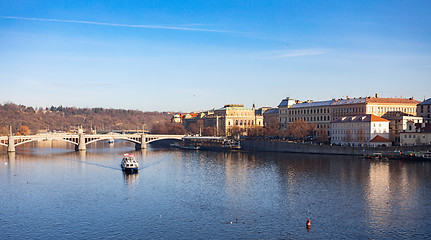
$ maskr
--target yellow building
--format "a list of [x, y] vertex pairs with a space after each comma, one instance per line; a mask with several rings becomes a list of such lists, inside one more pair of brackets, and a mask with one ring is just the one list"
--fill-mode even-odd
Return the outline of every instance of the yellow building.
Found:
[[218, 109], [215, 109], [213, 114], [206, 116], [205, 121], [205, 126], [213, 127], [215, 131], [215, 135], [220, 136], [231, 136], [235, 128], [240, 131], [245, 135], [248, 129], [257, 126], [263, 126], [263, 115], [257, 115], [253, 106], [253, 109], [245, 108], [244, 105], [230, 104], [231, 105], [226, 105], [222, 108]]
[[417, 113], [417, 106], [420, 102], [411, 98], [380, 98], [376, 93], [375, 97], [339, 99], [331, 105], [331, 115], [333, 121], [346, 116], [350, 116], [370, 114], [390, 120], [389, 129], [390, 134], [389, 139], [395, 142], [399, 142], [401, 129], [399, 124], [403, 124], [403, 116], [415, 117]]
[[394, 116], [400, 116], [400, 114], [411, 116], [416, 116], [416, 110], [417, 106], [420, 102], [411, 98], [406, 99], [404, 98], [379, 98], [377, 93], [375, 97], [359, 98], [354, 98], [340, 99], [335, 102], [331, 105], [332, 113], [331, 111], [332, 121], [342, 117], [347, 116], [370, 114], [388, 119]]

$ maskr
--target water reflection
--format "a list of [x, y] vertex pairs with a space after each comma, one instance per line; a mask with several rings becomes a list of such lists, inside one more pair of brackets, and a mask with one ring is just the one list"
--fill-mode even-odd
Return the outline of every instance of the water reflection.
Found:
[[369, 223], [371, 228], [375, 229], [379, 232], [387, 228], [388, 226], [388, 216], [390, 213], [390, 207], [389, 202], [391, 202], [389, 189], [390, 183], [389, 164], [386, 162], [372, 162], [370, 166], [368, 187], [366, 189], [367, 193], [366, 194], [367, 200], [369, 207], [368, 206], [369, 211], [368, 212], [370, 220]]
[[139, 173], [129, 173], [123, 172], [124, 179], [126, 184], [128, 185], [132, 185], [135, 184], [138, 179], [139, 175]]
[[[148, 239], [171, 238], [190, 239], [222, 239], [233, 238], [256, 239], [311, 239], [424, 238], [430, 235], [431, 223], [428, 217], [431, 212], [430, 194], [431, 168], [429, 163], [407, 163], [396, 161], [381, 162], [365, 160], [355, 157], [294, 154], [192, 151], [152, 148], [135, 151], [133, 144], [116, 142], [113, 148], [104, 143], [89, 147], [86, 152], [76, 152], [66, 146], [55, 146], [54, 150], [21, 148], [15, 153], [0, 155], [0, 181], [7, 184], [0, 184], [2, 210], [1, 215], [0, 236], [19, 234], [24, 238], [54, 236], [68, 236], [75, 239], [84, 236], [124, 236], [124, 226], [138, 226]], [[126, 174], [121, 171], [120, 163], [124, 153], [134, 153], [141, 168], [138, 174]], [[307, 231], [304, 224], [308, 218], [312, 223], [312, 231]], [[51, 227], [52, 222], [66, 227], [62, 229]], [[416, 218], [422, 220], [422, 228], [415, 223]], [[75, 219], [85, 219], [85, 227]], [[43, 218], [47, 221], [35, 221]]]

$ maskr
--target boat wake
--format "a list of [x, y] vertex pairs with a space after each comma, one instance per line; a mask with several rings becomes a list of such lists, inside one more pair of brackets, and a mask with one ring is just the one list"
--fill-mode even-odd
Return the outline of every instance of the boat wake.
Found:
[[63, 158], [63, 159], [76, 162], [92, 165], [106, 168], [110, 169], [117, 170], [121, 171], [122, 170], [121, 168], [117, 168], [110, 166], [100, 164], [96, 163], [87, 162], [85, 161], [79, 160], [68, 158]]

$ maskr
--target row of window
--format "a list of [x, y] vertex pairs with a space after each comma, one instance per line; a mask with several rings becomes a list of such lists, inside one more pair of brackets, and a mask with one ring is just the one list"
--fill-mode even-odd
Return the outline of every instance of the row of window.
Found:
[[[344, 141], [348, 140], [352, 142], [356, 141], [360, 141], [360, 139], [358, 138], [351, 138], [349, 139], [346, 137], [335, 136], [331, 138], [334, 140], [343, 141]], [[369, 137], [367, 137], [363, 139], [366, 141], [369, 141]]]
[[330, 120], [330, 116], [311, 116], [309, 117], [293, 117], [289, 118], [289, 122], [293, 122], [301, 119], [308, 122], [319, 121], [328, 121]]
[[399, 107], [371, 107], [371, 112], [385, 113], [386, 112], [400, 112], [411, 113], [416, 112], [416, 107], [403, 107], [405, 108]]
[[[409, 138], [416, 138], [416, 135], [412, 134], [414, 135], [409, 134], [408, 137]], [[407, 138], [407, 134], [405, 134], [404, 137]], [[424, 138], [425, 138], [425, 135], [421, 136]]]
[[349, 108], [337, 108], [333, 109], [334, 114], [341, 115], [339, 114], [344, 114], [349, 115], [349, 113], [359, 113], [363, 114], [365, 111], [365, 107], [351, 107]]
[[320, 114], [329, 113], [330, 109], [328, 108], [315, 108], [311, 109], [289, 109], [289, 114], [292, 115], [296, 115], [313, 114]]
[[[242, 126], [243, 125], [245, 126], [250, 125], [254, 125], [254, 120], [235, 120], [235, 125], [237, 125], [238, 127], [238, 125]], [[261, 125], [261, 121], [257, 121], [257, 125]], [[229, 122], [228, 120], [228, 126], [232, 125], [231, 124], [230, 120]]]
[[[350, 133], [353, 134], [369, 134], [370, 131], [368, 130], [360, 130], [362, 129], [356, 130], [350, 130], [349, 128]], [[333, 130], [332, 133], [335, 134], [344, 134], [349, 131], [346, 130]]]

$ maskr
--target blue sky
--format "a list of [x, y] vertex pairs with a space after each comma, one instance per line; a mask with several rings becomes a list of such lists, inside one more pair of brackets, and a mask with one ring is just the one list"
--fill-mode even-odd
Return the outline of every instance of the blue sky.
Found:
[[261, 106], [276, 106], [287, 96], [302, 100], [326, 100], [331, 98], [370, 96], [378, 92], [381, 97], [413, 97], [419, 100], [431, 97], [431, 1], [226, 1], [222, 0], [214, 1], [89, 1], [24, 1], [0, 1], [0, 103], [12, 102], [29, 106], [64, 106], [136, 109], [147, 111], [196, 111], [217, 108], [230, 103]]

